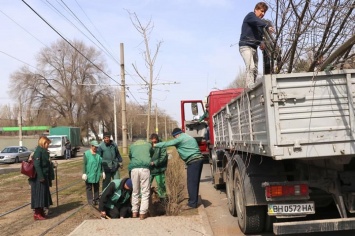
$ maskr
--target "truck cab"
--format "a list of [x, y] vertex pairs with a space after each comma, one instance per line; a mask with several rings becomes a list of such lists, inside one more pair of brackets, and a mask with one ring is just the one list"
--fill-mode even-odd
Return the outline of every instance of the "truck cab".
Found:
[[[214, 144], [214, 138], [212, 116], [218, 111], [226, 104], [232, 99], [238, 96], [243, 90], [243, 88], [234, 88], [230, 89], [211, 91], [207, 98], [206, 104], [201, 100], [181, 100], [181, 118], [182, 130], [186, 133], [195, 138], [199, 146], [200, 150], [204, 157], [209, 158], [211, 153], [211, 150]], [[208, 117], [200, 121], [198, 120], [205, 114], [207, 103], [208, 105]]]
[[200, 117], [202, 117], [205, 112], [205, 108], [203, 104], [202, 100], [182, 100], [181, 103], [181, 114], [182, 130], [187, 134], [195, 138], [199, 146], [201, 152], [203, 156], [208, 158], [209, 152], [207, 145], [206, 135], [208, 126], [207, 122], [203, 121], [199, 121]]
[[51, 142], [48, 148], [49, 153], [51, 158], [62, 157], [66, 156], [65, 155], [66, 147], [65, 149], [65, 144], [68, 140], [68, 137], [65, 135], [48, 135], [50, 136], [46, 136], [51, 140]]

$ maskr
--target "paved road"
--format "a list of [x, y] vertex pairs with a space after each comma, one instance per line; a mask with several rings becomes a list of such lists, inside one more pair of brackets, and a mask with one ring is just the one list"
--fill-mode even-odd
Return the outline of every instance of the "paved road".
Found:
[[226, 195], [224, 191], [216, 190], [211, 183], [211, 176], [209, 164], [204, 164], [204, 165], [201, 177], [200, 189], [200, 193], [205, 210], [211, 227], [215, 236], [220, 236], [245, 235], [239, 230], [237, 218], [230, 215], [228, 210], [227, 199]]

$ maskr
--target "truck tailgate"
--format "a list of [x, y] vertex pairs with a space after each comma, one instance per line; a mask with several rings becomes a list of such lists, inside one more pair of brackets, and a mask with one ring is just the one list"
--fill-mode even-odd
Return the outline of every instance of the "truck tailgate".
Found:
[[215, 137], [215, 144], [222, 148], [229, 148], [256, 154], [270, 156], [276, 159], [313, 158], [339, 156], [351, 156], [355, 154], [354, 131], [355, 126], [354, 109], [355, 81], [355, 70], [344, 70], [340, 71], [270, 75], [265, 76], [258, 82], [253, 90], [247, 90], [229, 103], [213, 116]]

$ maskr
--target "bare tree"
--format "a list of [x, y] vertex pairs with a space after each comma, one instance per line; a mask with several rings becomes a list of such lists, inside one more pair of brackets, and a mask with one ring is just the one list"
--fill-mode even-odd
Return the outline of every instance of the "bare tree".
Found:
[[244, 88], [246, 86], [245, 83], [245, 71], [244, 71], [241, 69], [240, 69], [236, 77], [227, 87], [228, 88]]
[[111, 100], [110, 90], [106, 88], [87, 86], [83, 86], [83, 84], [92, 83], [105, 83], [107, 77], [103, 72], [105, 68], [105, 64], [100, 53], [93, 48], [85, 46], [82, 42], [76, 41], [73, 42], [75, 49], [68, 44], [64, 40], [59, 40], [48, 47], [41, 50], [37, 57], [37, 69], [33, 71], [26, 67], [22, 67], [11, 75], [11, 82], [12, 86], [11, 93], [14, 98], [19, 98], [20, 103], [34, 110], [46, 110], [51, 116], [53, 123], [64, 125], [71, 125], [87, 127], [87, 124], [91, 124], [91, 129], [95, 130], [94, 125], [96, 120], [104, 120], [108, 112]]
[[[267, 1], [270, 8], [268, 14], [271, 10], [271, 15], [277, 32], [275, 36], [274, 48], [278, 45], [282, 51], [282, 56], [279, 62], [276, 71], [289, 73], [300, 70], [313, 71], [318, 67], [338, 48], [350, 39], [354, 34], [355, 30], [354, 26], [355, 16], [353, 12], [355, 5], [355, 0], [319, 0], [315, 1], [309, 0], [279, 0], [275, 1]], [[331, 62], [333, 66], [338, 63], [342, 63], [354, 57], [354, 53], [350, 53], [355, 40], [351, 40], [345, 50]]]
[[152, 50], [149, 44], [150, 42], [150, 37], [151, 33], [154, 28], [154, 25], [150, 19], [146, 24], [142, 24], [136, 13], [133, 13], [128, 11], [132, 24], [142, 37], [144, 42], [145, 48], [142, 52], [146, 68], [148, 69], [149, 74], [148, 79], [141, 73], [136, 64], [133, 64], [133, 68], [144, 84], [148, 90], [148, 97], [147, 120], [147, 128], [146, 133], [147, 141], [149, 138], [150, 124], [151, 116], [152, 100], [153, 86], [156, 81], [158, 77], [154, 75], [155, 64], [159, 51], [160, 47], [163, 42], [159, 40], [156, 45], [155, 50]]

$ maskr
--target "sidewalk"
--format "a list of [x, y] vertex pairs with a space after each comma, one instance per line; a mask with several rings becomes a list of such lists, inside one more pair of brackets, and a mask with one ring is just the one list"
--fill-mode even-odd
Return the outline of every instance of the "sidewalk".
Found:
[[203, 204], [201, 204], [201, 199], [199, 199], [200, 205], [198, 208], [198, 215], [184, 216], [169, 216], [149, 217], [144, 220], [129, 218], [124, 219], [94, 220], [86, 220], [75, 229], [69, 236], [75, 236], [88, 235], [92, 236], [107, 235], [127, 235], [144, 236], [148, 235], [161, 236], [169, 235], [178, 236], [182, 235], [197, 236], [213, 236], [213, 232], [209, 223]]
[[162, 236], [169, 235], [178, 236], [182, 235], [197, 236], [212, 236], [213, 234], [202, 203], [198, 209], [198, 215], [188, 216], [171, 216], [149, 217], [144, 220], [135, 219], [131, 218], [123, 219], [97, 220], [86, 220], [73, 231], [69, 236], [77, 236], [88, 235], [92, 236], [107, 235], [133, 235], [138, 236], [142, 235]]

